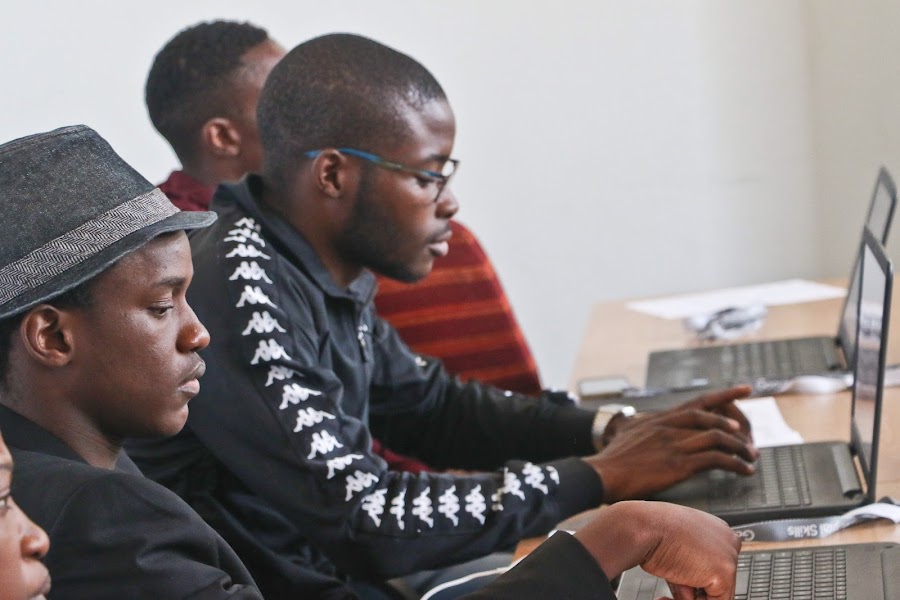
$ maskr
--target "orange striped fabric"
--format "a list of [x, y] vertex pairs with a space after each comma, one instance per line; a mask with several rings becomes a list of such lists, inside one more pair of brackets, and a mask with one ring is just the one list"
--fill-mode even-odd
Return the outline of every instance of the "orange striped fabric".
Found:
[[457, 221], [451, 221], [452, 234], [449, 256], [436, 259], [431, 273], [417, 284], [406, 284], [382, 277], [378, 277], [379, 289], [375, 301], [378, 314], [394, 326], [407, 344], [417, 352], [440, 358], [448, 371], [460, 376], [464, 380], [475, 379], [502, 388], [535, 395], [541, 391], [540, 378], [533, 357], [516, 320], [509, 302], [489, 259], [473, 234]]

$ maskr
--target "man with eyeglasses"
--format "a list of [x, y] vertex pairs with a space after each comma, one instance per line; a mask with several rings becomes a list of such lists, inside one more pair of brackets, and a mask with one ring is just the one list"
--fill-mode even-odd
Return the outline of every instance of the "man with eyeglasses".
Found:
[[[703, 469], [715, 467], [748, 474], [756, 455], [743, 418], [731, 401], [747, 391], [740, 388], [704, 397], [686, 408], [640, 419], [599, 420], [595, 414], [542, 398], [536, 399], [449, 377], [438, 361], [413, 353], [373, 311], [374, 272], [407, 282], [427, 276], [435, 258], [447, 254], [451, 220], [459, 208], [448, 182], [459, 164], [452, 156], [456, 123], [444, 92], [431, 74], [412, 58], [359, 35], [333, 34], [310, 40], [292, 50], [270, 73], [258, 103], [258, 125], [265, 154], [262, 175], [220, 187], [211, 207], [220, 215], [216, 224], [191, 238], [196, 276], [188, 298], [215, 341], [202, 353], [209, 366], [201, 393], [193, 400], [187, 425], [177, 439], [142, 445], [129, 451], [147, 475], [178, 491], [238, 551], [267, 598], [284, 598], [310, 588], [309, 565], [321, 574], [320, 588], [326, 592], [337, 576], [360, 585], [459, 563], [514, 545], [520, 538], [545, 533], [564, 518], [597, 505], [650, 495]], [[371, 434], [440, 468], [467, 469], [469, 474], [392, 472], [371, 450]], [[597, 455], [599, 433], [607, 444]]]

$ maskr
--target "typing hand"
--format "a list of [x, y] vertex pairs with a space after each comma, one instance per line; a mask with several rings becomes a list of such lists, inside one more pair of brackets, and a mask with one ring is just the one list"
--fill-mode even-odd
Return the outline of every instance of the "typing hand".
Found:
[[737, 421], [721, 415], [701, 410], [682, 410], [669, 413], [663, 418], [637, 419], [628, 429], [617, 434], [600, 453], [584, 459], [601, 477], [604, 487], [604, 501], [608, 503], [630, 499], [643, 498], [665, 489], [701, 471], [717, 468], [745, 475], [751, 475], [755, 469], [752, 463], [758, 458], [758, 450], [740, 434], [741, 428]]
[[[734, 400], [747, 397], [753, 389], [745, 384], [701, 395], [676, 407], [656, 413], [646, 413], [630, 418], [617, 417], [610, 421], [604, 433], [604, 442], [609, 443], [618, 433], [625, 432], [637, 425], [648, 422], [662, 424], [671, 423], [674, 417], [676, 423], [684, 423], [682, 412], [701, 412], [728, 418], [738, 423], [739, 429], [732, 432], [748, 442], [752, 441], [751, 426], [746, 417], [738, 407], [734, 404]], [[696, 420], [697, 427], [701, 427], [712, 421]]]
[[617, 577], [626, 569], [640, 565], [645, 571], [666, 580], [676, 600], [694, 600], [696, 590], [702, 590], [708, 599], [725, 600], [733, 599], [740, 539], [723, 521], [713, 516], [693, 509], [665, 503], [649, 502], [623, 502], [600, 510], [593, 520], [574, 535], [595, 559], [609, 579]]

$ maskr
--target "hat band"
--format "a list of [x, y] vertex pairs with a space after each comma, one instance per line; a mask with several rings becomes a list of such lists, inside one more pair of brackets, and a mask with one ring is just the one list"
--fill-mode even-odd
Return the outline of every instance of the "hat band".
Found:
[[163, 220], [179, 211], [157, 187], [150, 191], [123, 203], [36, 249], [17, 261], [0, 268], [0, 307], [28, 290], [40, 286], [69, 269], [79, 264], [132, 233]]

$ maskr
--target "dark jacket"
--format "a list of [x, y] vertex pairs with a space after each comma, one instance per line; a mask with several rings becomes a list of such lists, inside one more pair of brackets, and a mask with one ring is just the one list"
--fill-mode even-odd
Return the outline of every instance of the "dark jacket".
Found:
[[[375, 292], [374, 277], [366, 272], [346, 289], [338, 288], [310, 246], [288, 223], [259, 205], [253, 194], [261, 182], [252, 176], [241, 184], [220, 186], [211, 206], [220, 214], [217, 223], [192, 235], [195, 276], [187, 298], [212, 335], [212, 344], [201, 353], [209, 366], [198, 396], [191, 402], [188, 425], [175, 439], [128, 447], [143, 472], [179, 493], [232, 544], [269, 597], [284, 597], [311, 584], [327, 587], [330, 577], [343, 575], [380, 579], [467, 560], [513, 544], [522, 537], [544, 533], [563, 518], [601, 503], [603, 486], [594, 471], [576, 456], [593, 452], [590, 430], [593, 413], [452, 379], [437, 361], [411, 353], [392, 328], [376, 316], [371, 300]], [[370, 429], [393, 449], [415, 455], [435, 466], [494, 471], [466, 476], [391, 471], [371, 450]], [[309, 582], [310, 566], [323, 575], [322, 581]]]
[[179, 498], [168, 490], [144, 477], [123, 452], [114, 471], [89, 465], [60, 440], [42, 428], [7, 408], [0, 406], [0, 430], [11, 451], [15, 467], [12, 491], [15, 501], [29, 517], [46, 530], [51, 540], [51, 547], [45, 561], [52, 578], [52, 599], [95, 599], [257, 599], [262, 598], [246, 569], [230, 547]]

